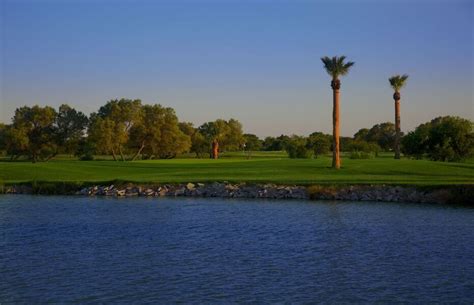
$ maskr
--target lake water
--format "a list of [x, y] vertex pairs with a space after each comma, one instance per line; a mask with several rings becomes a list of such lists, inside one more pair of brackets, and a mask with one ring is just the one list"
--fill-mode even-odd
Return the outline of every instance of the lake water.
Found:
[[0, 196], [0, 303], [129, 303], [299, 303], [317, 302], [344, 303], [390, 302], [431, 303], [450, 302], [472, 304], [474, 300], [474, 208], [408, 204], [201, 199], [118, 199], [71, 197]]

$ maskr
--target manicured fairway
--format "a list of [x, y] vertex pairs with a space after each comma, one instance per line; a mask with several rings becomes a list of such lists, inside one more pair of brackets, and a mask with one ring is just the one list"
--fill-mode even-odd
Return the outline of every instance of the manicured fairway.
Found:
[[474, 166], [473, 162], [461, 163], [436, 162], [424, 160], [394, 160], [388, 157], [365, 160], [343, 159], [343, 168], [337, 171], [330, 168], [331, 160], [327, 157], [315, 159], [291, 159], [274, 156], [265, 158], [261, 156], [250, 160], [240, 157], [223, 158], [219, 160], [201, 159], [180, 159], [125, 162], [103, 161], [76, 161], [60, 160], [33, 164], [29, 162], [0, 162], [0, 180], [7, 184], [12, 183], [37, 181], [98, 182], [107, 182], [118, 180], [129, 182], [172, 183], [221, 181], [236, 182], [243, 182], [307, 184], [405, 184], [428, 185], [474, 184]]

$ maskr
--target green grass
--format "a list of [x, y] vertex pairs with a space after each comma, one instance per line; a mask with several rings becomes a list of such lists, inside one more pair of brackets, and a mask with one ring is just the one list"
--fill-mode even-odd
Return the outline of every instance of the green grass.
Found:
[[439, 185], [474, 184], [474, 162], [456, 163], [436, 162], [425, 160], [393, 160], [390, 153], [374, 159], [362, 160], [352, 160], [347, 157], [343, 158], [343, 168], [337, 171], [330, 168], [331, 160], [328, 156], [315, 159], [288, 159], [282, 152], [261, 152], [252, 154], [252, 159], [248, 160], [242, 152], [225, 154], [218, 160], [182, 158], [178, 159], [125, 162], [103, 161], [78, 161], [65, 158], [35, 164], [28, 162], [0, 162], [0, 178], [5, 184], [41, 182], [71, 182], [104, 183], [116, 180], [127, 182], [152, 183], [174, 183], [219, 181], [294, 184], [386, 184]]

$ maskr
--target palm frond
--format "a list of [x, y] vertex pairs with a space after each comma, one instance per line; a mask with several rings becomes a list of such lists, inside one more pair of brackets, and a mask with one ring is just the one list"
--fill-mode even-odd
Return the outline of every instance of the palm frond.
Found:
[[397, 92], [405, 85], [407, 80], [409, 76], [406, 74], [402, 74], [404, 75], [395, 75], [389, 78], [389, 82], [392, 88]]
[[322, 61], [324, 65], [324, 67], [327, 72], [333, 79], [337, 79], [340, 76], [346, 75], [349, 71], [351, 67], [356, 63], [352, 62], [349, 62], [345, 63], [346, 56], [335, 56], [331, 58], [327, 56], [321, 58]]

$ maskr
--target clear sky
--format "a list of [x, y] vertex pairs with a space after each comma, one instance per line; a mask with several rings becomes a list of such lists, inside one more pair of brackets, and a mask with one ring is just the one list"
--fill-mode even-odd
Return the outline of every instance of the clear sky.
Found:
[[0, 0], [1, 7], [0, 121], [9, 123], [16, 107], [35, 104], [57, 106], [67, 103], [88, 114], [95, 111], [108, 100], [115, 98], [140, 98], [145, 103], [160, 103], [174, 108], [182, 121], [191, 121], [196, 125], [218, 118], [236, 118], [244, 124], [244, 131], [260, 135], [298, 134], [306, 135], [314, 131], [331, 132], [332, 95], [329, 77], [322, 68], [321, 56], [345, 55], [356, 63], [349, 75], [342, 79], [341, 98], [341, 127], [343, 135], [352, 136], [358, 129], [394, 119], [392, 92], [387, 79], [394, 74], [410, 74], [407, 86], [402, 92], [402, 130], [407, 131], [439, 115], [457, 115], [470, 119], [474, 119], [473, 74], [474, 67], [473, 0], [370, 1], [225, 1], [89, 1]]

